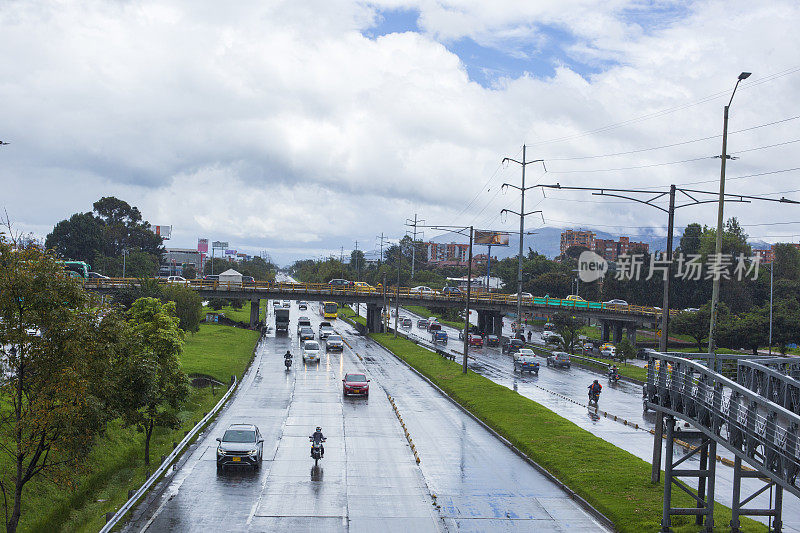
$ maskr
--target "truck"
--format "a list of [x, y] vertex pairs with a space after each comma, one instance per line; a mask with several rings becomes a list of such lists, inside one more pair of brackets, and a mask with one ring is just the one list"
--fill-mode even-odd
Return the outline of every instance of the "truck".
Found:
[[290, 317], [290, 310], [285, 308], [274, 308], [275, 320], [275, 324], [276, 334], [281, 332], [289, 334], [288, 333]]

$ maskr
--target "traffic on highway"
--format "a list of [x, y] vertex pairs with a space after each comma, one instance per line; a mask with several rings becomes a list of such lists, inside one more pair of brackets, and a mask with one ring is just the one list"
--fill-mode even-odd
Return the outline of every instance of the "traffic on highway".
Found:
[[[271, 327], [258, 346], [255, 359], [232, 399], [174, 470], [136, 510], [125, 531], [193, 531], [204, 530], [275, 531], [279, 530], [380, 531], [602, 531], [607, 527], [586, 508], [388, 352], [339, 319], [328, 330], [313, 301], [307, 314], [291, 303], [288, 334], [277, 334]], [[310, 342], [318, 345], [316, 358], [306, 356]], [[299, 320], [311, 322], [311, 327], [297, 326]], [[329, 349], [340, 338], [343, 348]], [[306, 329], [312, 332], [305, 341], [300, 339]], [[320, 339], [319, 330], [328, 332], [327, 339]], [[284, 364], [291, 354], [292, 366]]]

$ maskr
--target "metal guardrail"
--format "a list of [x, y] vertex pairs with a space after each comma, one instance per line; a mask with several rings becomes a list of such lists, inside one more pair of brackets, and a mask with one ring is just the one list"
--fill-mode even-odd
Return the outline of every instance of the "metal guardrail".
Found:
[[234, 375], [234, 381], [226, 392], [212, 410], [208, 412], [200, 422], [193, 427], [146, 481], [107, 522], [100, 531], [100, 533], [109, 533], [124, 517], [167, 470], [174, 460], [178, 458], [188, 444], [197, 434], [200, 430], [219, 410], [235, 389], [238, 382]]
[[[754, 390], [713, 371], [703, 364], [681, 357], [652, 352], [649, 359], [645, 397], [648, 407], [688, 421], [699, 430], [749, 464], [761, 474], [797, 496], [800, 496], [798, 477], [800, 473], [800, 447], [798, 443], [798, 428], [800, 424], [800, 414], [773, 401], [779, 397], [773, 393], [788, 389], [762, 382], [761, 376], [778, 379], [772, 372], [764, 372], [742, 358], [738, 362], [740, 367], [759, 371], [750, 375]], [[762, 392], [772, 395], [767, 397]]]
[[[267, 292], [286, 293], [316, 298], [330, 296], [338, 299], [349, 296], [382, 296], [383, 287], [370, 287], [356, 286], [348, 287], [314, 283], [278, 282], [226, 282], [203, 280], [187, 280], [181, 283], [195, 290], [210, 291], [227, 291], [249, 293]], [[544, 297], [522, 297], [522, 307], [534, 309], [548, 308], [582, 311], [605, 311], [635, 316], [660, 317], [662, 312], [660, 308], [630, 305], [626, 306], [581, 300], [573, 300]], [[465, 300], [465, 295], [415, 291], [411, 288], [401, 287], [398, 293], [396, 288], [387, 288], [386, 295], [389, 299], [397, 298], [416, 299], [434, 304], [438, 302], [461, 302]], [[140, 280], [136, 278], [89, 278], [84, 281], [84, 286], [91, 289], [111, 290], [139, 284]], [[513, 295], [494, 293], [472, 293], [470, 303], [481, 304], [516, 305], [517, 299]], [[670, 316], [676, 316], [680, 310], [670, 310]], [[164, 279], [156, 278], [161, 283], [166, 283]]]

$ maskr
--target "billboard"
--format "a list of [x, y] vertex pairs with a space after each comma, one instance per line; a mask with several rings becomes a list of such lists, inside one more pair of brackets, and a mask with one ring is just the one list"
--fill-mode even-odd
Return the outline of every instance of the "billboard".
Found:
[[211, 246], [215, 249], [227, 249], [229, 245], [230, 244], [226, 241], [214, 241]]
[[198, 243], [197, 248], [198, 252], [205, 253], [209, 252], [208, 251], [208, 240], [207, 238], [205, 239], [198, 239]]
[[165, 240], [170, 239], [171, 235], [172, 226], [161, 225], [157, 225], [153, 226], [151, 224], [150, 228], [155, 234], [161, 237]]
[[474, 235], [474, 244], [482, 245], [501, 246], [509, 246], [509, 232], [504, 232], [488, 230], [475, 230]]
[[226, 249], [224, 253], [226, 254], [224, 255], [236, 255], [237, 251], [232, 249]]

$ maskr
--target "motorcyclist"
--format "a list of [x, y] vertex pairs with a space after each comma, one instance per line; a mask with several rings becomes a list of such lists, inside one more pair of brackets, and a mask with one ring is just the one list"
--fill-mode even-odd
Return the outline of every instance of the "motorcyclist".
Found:
[[618, 369], [616, 365], [612, 365], [609, 369], [609, 375], [614, 376], [618, 374]]
[[527, 336], [527, 340], [530, 344], [532, 336], [532, 332], [529, 330], [528, 329]]
[[602, 387], [599, 383], [598, 380], [594, 380], [592, 384], [588, 387], [589, 391], [590, 399], [593, 395], [599, 398], [599, 394], [601, 393]]
[[314, 434], [310, 436], [310, 437], [314, 443], [319, 443], [320, 447], [321, 457], [324, 457], [324, 445], [321, 443], [324, 442], [325, 438], [322, 432], [321, 427], [316, 427]]
[[286, 354], [284, 356], [284, 360], [287, 370], [289, 369], [292, 363], [293, 356], [292, 356], [291, 352], [287, 350]]
[[292, 359], [293, 357], [291, 353], [291, 351], [287, 350], [286, 354], [284, 355], [284, 359]]

